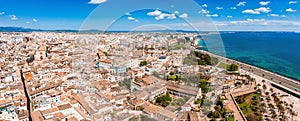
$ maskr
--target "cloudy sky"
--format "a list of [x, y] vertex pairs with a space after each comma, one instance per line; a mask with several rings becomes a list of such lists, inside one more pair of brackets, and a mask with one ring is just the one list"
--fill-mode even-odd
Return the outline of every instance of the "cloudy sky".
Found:
[[300, 3], [296, 0], [210, 0], [137, 0], [53, 0], [0, 0], [0, 26], [9, 26], [42, 29], [97, 29], [130, 30], [140, 28], [144, 26], [157, 28], [158, 25], [165, 29], [188, 30], [199, 29], [216, 30], [225, 31], [223, 30], [266, 31], [300, 31], [300, 12], [299, 14]]

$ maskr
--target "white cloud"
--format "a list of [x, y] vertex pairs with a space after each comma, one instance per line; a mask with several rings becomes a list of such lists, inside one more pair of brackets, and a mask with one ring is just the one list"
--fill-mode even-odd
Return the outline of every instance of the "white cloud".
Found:
[[182, 18], [186, 18], [184, 19], [188, 18], [188, 14], [186, 13], [181, 14], [179, 17]]
[[19, 19], [15, 16], [17, 15], [10, 15], [9, 18], [10, 16], [11, 20], [17, 20]]
[[232, 18], [234, 16], [227, 16], [227, 18]]
[[30, 24], [29, 20], [28, 22], [27, 20], [26, 24]]
[[218, 7], [217, 5], [216, 9], [218, 10], [222, 10], [224, 8], [222, 7]]
[[286, 17], [286, 15], [281, 15], [281, 17]]
[[256, 19], [258, 20], [248, 19], [250, 20], [238, 21], [218, 21], [214, 22], [218, 30], [239, 30], [256, 31], [263, 30], [270, 31], [268, 30], [277, 31], [295, 31], [300, 32], [300, 23], [299, 21], [295, 21], [277, 20], [263, 20], [265, 21], [260, 20]]
[[134, 20], [136, 19], [132, 17], [128, 17], [128, 20]]
[[163, 13], [155, 17], [156, 20], [163, 20], [166, 16], [167, 18], [168, 19], [176, 19], [176, 15], [174, 14], [169, 14]]
[[0, 12], [0, 16], [1, 15], [5, 14], [5, 12]]
[[130, 16], [129, 15], [128, 20], [133, 21], [137, 20], [136, 19]]
[[260, 14], [260, 12], [259, 11], [255, 11], [251, 9], [247, 9], [247, 10], [242, 11], [242, 13], [255, 14]]
[[100, 4], [106, 2], [108, 0], [90, 0], [89, 4]]
[[269, 16], [276, 17], [280, 16], [277, 14], [269, 14]]
[[220, 24], [235, 25], [261, 25], [276, 26], [300, 26], [300, 22], [294, 21], [287, 21], [277, 20], [273, 20], [257, 19], [246, 19], [248, 20], [237, 21], [221, 22], [217, 22]]
[[271, 11], [270, 8], [266, 7], [268, 8], [264, 7], [259, 7], [261, 8], [258, 8], [254, 10], [250, 9], [245, 9], [247, 10], [242, 11], [242, 13], [255, 14], [260, 14], [261, 12], [264, 13], [269, 13]]
[[285, 12], [296, 12], [296, 10], [291, 9], [293, 8], [289, 8], [285, 10], [287, 11]]
[[176, 19], [176, 15], [174, 14], [168, 14], [168, 18], [166, 19]]
[[236, 7], [231, 7], [230, 9], [234, 10], [238, 9]]
[[259, 24], [264, 25], [269, 24], [264, 20], [266, 19], [246, 19], [248, 20], [234, 21], [230, 21], [229, 23], [234, 25], [241, 24], [239, 25], [244, 24], [248, 24], [246, 25], [251, 24]]
[[[200, 22], [192, 24], [195, 26], [200, 26], [208, 28], [212, 26], [214, 26], [218, 27], [218, 30], [246, 30], [250, 31], [263, 30], [282, 31], [300, 31], [300, 22], [298, 21], [292, 21], [278, 20], [274, 20], [256, 19], [245, 19], [247, 20], [233, 21], [213, 21], [213, 23], [205, 22]], [[180, 28], [183, 28], [191, 26], [187, 23], [171, 23], [173, 24], [169, 24], [169, 26]], [[204, 29], [207, 30], [209, 29]]]
[[239, 2], [236, 6], [245, 6], [246, 2], [247, 1], [241, 1], [243, 2]]
[[218, 17], [218, 14], [208, 14], [205, 16], [212, 17]]
[[162, 14], [162, 12], [158, 10], [155, 10], [155, 11], [147, 13], [148, 16], [158, 16]]
[[130, 16], [129, 16], [126, 18], [131, 21], [139, 22], [140, 21], [135, 18]]
[[204, 9], [201, 10], [197, 12], [199, 13], [206, 14], [210, 13], [211, 12]]
[[265, 6], [269, 4], [271, 2], [269, 1], [261, 1], [258, 3], [262, 6]]
[[37, 19], [34, 19], [31, 21], [36, 22], [37, 22]]
[[207, 4], [203, 4], [202, 7], [208, 7], [208, 5]]
[[291, 1], [287, 4], [294, 4], [298, 3], [298, 1]]
[[124, 13], [126, 14], [124, 15], [131, 16], [131, 14], [127, 12], [128, 13]]
[[261, 7], [254, 10], [258, 12], [269, 13], [271, 11], [269, 7], [265, 8], [267, 7]]
[[214, 22], [214, 25], [218, 27], [225, 26], [229, 25], [221, 22]]
[[156, 20], [160, 20], [164, 19], [164, 15], [162, 14], [160, 15], [155, 17]]
[[166, 16], [168, 20], [169, 19], [176, 19], [176, 15], [174, 15], [180, 13], [178, 11], [174, 11], [174, 13], [170, 14], [160, 12], [162, 11], [156, 10], [155, 11], [147, 13], [148, 16], [155, 16], [155, 19], [158, 20], [163, 20]]

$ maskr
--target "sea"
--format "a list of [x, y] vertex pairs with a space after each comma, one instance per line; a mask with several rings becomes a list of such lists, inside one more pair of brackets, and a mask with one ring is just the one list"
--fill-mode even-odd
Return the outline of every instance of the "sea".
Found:
[[207, 46], [208, 50], [213, 53], [243, 62], [248, 64], [256, 66], [267, 70], [299, 81], [300, 79], [300, 33], [294, 32], [222, 32], [219, 34], [212, 34], [202, 35], [203, 40], [202, 38], [199, 42], [199, 46]]

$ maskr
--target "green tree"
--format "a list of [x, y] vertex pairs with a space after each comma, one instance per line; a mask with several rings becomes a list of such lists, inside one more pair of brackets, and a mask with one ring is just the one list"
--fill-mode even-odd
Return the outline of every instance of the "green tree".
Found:
[[247, 120], [252, 121], [259, 121], [259, 117], [252, 113], [251, 113], [246, 116]]
[[234, 64], [232, 64], [228, 67], [230, 68], [227, 68], [227, 71], [237, 71], [238, 69], [238, 65]]
[[201, 88], [204, 93], [205, 93], [209, 92], [209, 87], [207, 86], [209, 86], [206, 79], [200, 79], [199, 84], [200, 89]]
[[176, 81], [176, 75], [169, 75], [169, 79], [174, 81], [175, 79]]
[[201, 104], [202, 100], [203, 99], [196, 99], [198, 100], [194, 101], [194, 104]]
[[135, 116], [131, 118], [130, 117], [129, 121], [138, 121], [139, 119], [139, 117]]
[[265, 90], [267, 89], [267, 88], [265, 84], [263, 86], [264, 91]]
[[156, 99], [156, 103], [164, 107], [168, 106], [171, 102], [172, 100], [172, 99], [169, 94], [168, 92], [166, 95], [161, 96]]
[[147, 65], [147, 61], [141, 61], [139, 65], [139, 66], [143, 66]]
[[154, 120], [145, 115], [142, 115], [141, 113], [140, 117], [141, 121], [154, 121]]
[[131, 79], [127, 78], [128, 79], [124, 79], [124, 81], [119, 82], [119, 85], [125, 87], [126, 89], [130, 89], [131, 81]]
[[126, 68], [126, 72], [127, 72], [132, 69], [130, 68], [132, 67], [127, 67], [129, 68]]
[[220, 112], [218, 111], [214, 111], [212, 116], [215, 118], [220, 118], [221, 116]]

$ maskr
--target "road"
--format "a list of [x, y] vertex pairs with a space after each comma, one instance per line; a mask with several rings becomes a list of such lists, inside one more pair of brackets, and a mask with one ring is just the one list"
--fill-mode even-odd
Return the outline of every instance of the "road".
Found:
[[31, 113], [32, 109], [31, 111], [31, 105], [30, 96], [29, 96], [25, 82], [25, 79], [23, 75], [23, 71], [21, 70], [20, 69], [20, 73], [23, 86], [26, 98], [27, 98], [27, 104], [26, 102], [28, 112], [29, 114], [29, 118], [28, 116], [29, 120], [30, 121], [32, 121]]
[[233, 64], [237, 64], [239, 67], [240, 68], [244, 70], [262, 77], [270, 80], [274, 83], [280, 85], [284, 87], [288, 90], [295, 93], [300, 96], [300, 82], [297, 81], [283, 76], [266, 70], [260, 68], [247, 64], [231, 59], [227, 58], [217, 55], [211, 53], [206, 51], [200, 50], [195, 50], [197, 51], [208, 54], [213, 57], [215, 57], [219, 59], [220, 60], [224, 60], [227, 62], [225, 63]]

